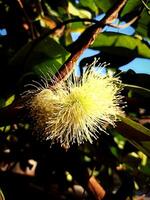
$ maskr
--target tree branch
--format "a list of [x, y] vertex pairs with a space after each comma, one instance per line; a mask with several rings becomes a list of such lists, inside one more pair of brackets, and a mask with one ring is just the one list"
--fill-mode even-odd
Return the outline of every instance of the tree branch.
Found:
[[[74, 64], [83, 52], [85, 50], [93, 43], [96, 37], [103, 29], [105, 25], [109, 24], [116, 18], [117, 18], [119, 12], [123, 7], [127, 1], [128, 0], [120, 0], [113, 8], [108, 11], [103, 19], [95, 24], [86, 29], [75, 42], [71, 45], [70, 46], [71, 55], [70, 56], [62, 66], [59, 71], [55, 76], [59, 82], [63, 80], [66, 79], [73, 70], [74, 66]], [[13, 121], [19, 116], [17, 115], [23, 112], [20, 110], [24, 109], [24, 105], [20, 100], [18, 101], [17, 99], [17, 101], [9, 106], [4, 108], [0, 110], [0, 125], [4, 126], [3, 125], [3, 122], [5, 125], [5, 121], [7, 123], [9, 123], [11, 119]], [[53, 29], [55, 30], [49, 30], [53, 32], [57, 30], [59, 28], [57, 27]], [[40, 39], [44, 37], [43, 35], [42, 37], [38, 39]], [[49, 34], [51, 33], [50, 31]]]
[[[55, 75], [58, 81], [61, 81], [67, 78], [72, 71], [74, 66], [74, 64], [83, 52], [86, 49], [93, 43], [96, 37], [103, 29], [105, 25], [109, 24], [116, 18], [117, 18], [119, 12], [123, 7], [127, 1], [128, 0], [120, 0], [113, 8], [108, 11], [103, 19], [95, 24], [86, 29], [75, 42], [71, 45], [70, 46], [71, 55], [70, 56], [62, 66], [57, 74]], [[20, 111], [20, 109], [22, 109], [25, 107], [19, 103], [19, 107], [17, 103], [18, 102], [16, 102], [7, 107], [0, 110], [0, 116], [1, 122], [0, 124], [8, 119], [15, 119]]]
[[95, 198], [95, 199], [100, 200], [102, 200], [104, 197], [106, 193], [104, 189], [101, 185], [95, 178], [96, 177], [92, 176], [89, 178], [88, 185], [88, 187], [90, 191], [91, 191]]
[[114, 7], [107, 12], [104, 18], [97, 23], [91, 26], [84, 31], [80, 36], [73, 44], [69, 46], [69, 49], [71, 53], [70, 57], [66, 60], [66, 61], [61, 67], [58, 73], [55, 74], [56, 79], [57, 81], [61, 81], [67, 78], [72, 72], [74, 67], [74, 63], [77, 61], [80, 56], [84, 51], [86, 49], [93, 43], [97, 35], [102, 31], [105, 26], [106, 25], [112, 23], [113, 20], [117, 18], [120, 11], [123, 7], [127, 1], [128, 0], [120, 0]]

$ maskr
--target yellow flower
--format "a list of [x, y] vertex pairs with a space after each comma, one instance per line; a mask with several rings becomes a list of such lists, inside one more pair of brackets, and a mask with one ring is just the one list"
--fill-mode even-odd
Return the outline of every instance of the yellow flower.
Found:
[[121, 109], [119, 105], [121, 101], [122, 97], [119, 92], [122, 90], [121, 81], [116, 77], [112, 77], [107, 75], [103, 76], [94, 72], [91, 70], [82, 75], [84, 76], [77, 81], [75, 80], [72, 81], [69, 79], [60, 83], [56, 83], [55, 88], [42, 88], [36, 93], [34, 95], [29, 105], [30, 109], [30, 113], [35, 122], [35, 130], [42, 133], [43, 137], [51, 140], [55, 143], [56, 142], [69, 147], [72, 144], [76, 142], [80, 144], [86, 141], [92, 142], [99, 137], [99, 132], [101, 131], [105, 132], [108, 124], [115, 126], [115, 123], [118, 119], [118, 115], [123, 115], [123, 111]]

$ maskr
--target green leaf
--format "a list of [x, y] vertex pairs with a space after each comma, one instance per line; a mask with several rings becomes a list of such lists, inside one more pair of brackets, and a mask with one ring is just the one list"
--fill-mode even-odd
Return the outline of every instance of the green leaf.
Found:
[[70, 54], [70, 53], [66, 51], [63, 47], [63, 46], [58, 43], [53, 39], [48, 36], [46, 37], [42, 37], [28, 43], [20, 49], [17, 53], [10, 61], [3, 74], [1, 74], [4, 78], [3, 77], [3, 82], [4, 86], [0, 90], [2, 99], [12, 95], [13, 94], [19, 92], [19, 88], [20, 90], [24, 84], [28, 81], [35, 78], [35, 79], [40, 77], [38, 76], [43, 76], [43, 72], [45, 74], [51, 73], [55, 74], [66, 60]]
[[150, 58], [150, 48], [143, 42], [139, 39], [135, 37], [118, 33], [110, 32], [106, 32], [99, 35], [91, 46], [90, 48], [94, 49], [95, 50], [100, 50], [104, 52], [111, 53], [109, 54], [121, 56], [123, 55], [126, 57], [133, 55], [134, 56], [142, 57], [146, 58]]
[[2, 108], [5, 104], [5, 98], [4, 100], [1, 96], [0, 99], [0, 108]]
[[106, 13], [110, 8], [112, 8], [117, 1], [118, 0], [95, 0], [96, 4], [102, 11]]
[[135, 1], [131, 0], [128, 0], [120, 15], [122, 17], [123, 17], [129, 13], [133, 11], [135, 11], [136, 8], [139, 8], [140, 4], [141, 6], [142, 4], [140, 0], [133, 0]]
[[91, 10], [97, 14], [98, 14], [98, 8], [95, 2], [95, 0], [94, 1], [92, 0], [85, 0], [87, 1], [83, 0], [80, 0], [80, 3], [82, 6]]
[[5, 106], [7, 106], [13, 103], [13, 102], [15, 98], [15, 96], [13, 94], [12, 96], [8, 98], [5, 102]]
[[38, 74], [44, 73], [46, 69], [46, 72], [51, 71], [55, 74], [56, 70], [57, 72], [58, 70], [65, 61], [70, 54], [59, 44], [56, 41], [49, 37], [43, 38], [45, 39], [34, 41], [29, 43], [20, 50], [13, 58], [10, 63], [11, 66], [15, 68], [19, 66], [23, 66], [23, 67], [19, 69], [22, 71], [22, 75], [25, 73], [32, 72]]
[[134, 121], [126, 117], [120, 117], [121, 121], [122, 122], [118, 122], [116, 129], [126, 138], [138, 149], [150, 157], [150, 131], [149, 129]]
[[84, 22], [74, 22], [76, 23], [72, 23], [70, 27], [72, 32], [79, 32], [80, 33], [85, 30], [86, 26], [82, 23]]
[[[146, 8], [142, 11], [140, 19], [139, 18], [136, 30], [136, 33], [142, 36], [143, 37], [150, 37], [150, 31], [149, 33], [150, 27], [150, 15], [147, 10]], [[150, 7], [150, 3], [149, 3], [146, 5]]]
[[150, 164], [150, 160], [148, 160], [147, 164], [145, 166], [141, 166], [140, 168], [140, 172], [141, 172], [147, 175], [148, 176], [150, 176], [150, 167], [149, 169]]

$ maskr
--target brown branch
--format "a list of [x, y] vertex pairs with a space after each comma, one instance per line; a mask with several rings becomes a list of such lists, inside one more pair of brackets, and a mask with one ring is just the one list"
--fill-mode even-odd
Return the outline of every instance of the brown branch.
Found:
[[57, 81], [61, 81], [65, 79], [70, 75], [73, 70], [74, 66], [74, 64], [78, 59], [85, 49], [87, 49], [94, 41], [96, 37], [103, 29], [105, 25], [112, 23], [112, 21], [118, 17], [119, 12], [123, 7], [127, 1], [128, 0], [120, 0], [115, 6], [106, 13], [105, 17], [97, 23], [93, 25], [86, 29], [74, 43], [69, 47], [71, 51], [72, 52], [70, 56], [66, 61], [61, 67], [58, 73], [54, 74], [57, 79]]
[[95, 178], [94, 176], [91, 176], [89, 179], [88, 183], [88, 187], [90, 191], [91, 191], [95, 198], [95, 199], [100, 200], [102, 200], [104, 197], [106, 193], [102, 186], [101, 185]]
[[79, 22], [88, 22], [92, 23], [96, 24], [94, 23], [99, 23], [99, 21], [94, 19], [84, 18], [75, 18], [67, 20], [66, 20], [62, 22], [58, 23], [56, 27], [52, 29], [48, 30], [45, 30], [47, 31], [43, 33], [37, 40], [41, 41], [42, 40], [46, 37], [50, 35], [57, 35], [57, 32], [65, 26], [70, 23]]
[[150, 118], [146, 118], [142, 119], [139, 119], [138, 122], [143, 125], [147, 123], [149, 123], [150, 125]]
[[139, 196], [134, 199], [136, 200], [144, 200], [146, 195], [145, 194], [140, 196]]

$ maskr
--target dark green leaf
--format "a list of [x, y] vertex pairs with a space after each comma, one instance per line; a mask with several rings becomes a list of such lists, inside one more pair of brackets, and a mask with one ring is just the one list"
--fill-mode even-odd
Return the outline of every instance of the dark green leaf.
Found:
[[[120, 77], [123, 82], [123, 83], [133, 85], [139, 86], [145, 88], [150, 89], [150, 76], [149, 74], [139, 73], [135, 73], [133, 70], [129, 69], [128, 71], [124, 71], [123, 73], [123, 70], [121, 74], [120, 72]], [[141, 67], [142, 69], [142, 64]], [[144, 60], [143, 61], [144, 63]]]
[[37, 76], [49, 73], [55, 74], [57, 70], [58, 71], [61, 66], [65, 61], [70, 54], [58, 43], [50, 37], [46, 37], [46, 38], [34, 40], [35, 41], [30, 42], [20, 49], [16, 55], [12, 58], [8, 65], [3, 74], [3, 77], [7, 77], [4, 79], [0, 79], [4, 81], [3, 82], [4, 86], [2, 87], [0, 91], [1, 93], [1, 97], [7, 97], [13, 94], [16, 88], [17, 84], [21, 84], [19, 85], [26, 84], [26, 80], [37, 77]]
[[128, 89], [130, 89], [138, 94], [139, 94], [145, 97], [150, 98], [150, 90], [146, 88], [134, 85], [127, 84], [123, 84], [124, 87]]
[[127, 64], [132, 61], [135, 57], [131, 55], [127, 55], [129, 56], [127, 57], [123, 55], [117, 56], [118, 55], [113, 55], [109, 53], [105, 52], [100, 52], [100, 53], [93, 55], [95, 56], [90, 56], [82, 59], [80, 62], [80, 67], [86, 67], [84, 66], [89, 65], [93, 63], [96, 58], [99, 59], [97, 63], [97, 64], [105, 62], [110, 63], [110, 68], [119, 68], [119, 67], [124, 65]]
[[28, 43], [26, 46], [21, 49], [11, 61], [10, 65], [15, 68], [15, 67], [20, 66], [24, 66], [19, 70], [22, 70], [23, 73], [32, 72], [37, 72], [41, 74], [40, 71], [43, 72], [43, 70], [45, 71], [47, 67], [47, 72], [49, 71], [55, 73], [59, 68], [65, 61], [67, 58], [69, 54], [63, 47], [50, 37], [47, 37], [42, 40], [35, 42]]
[[[136, 30], [136, 33], [141, 35], [143, 37], [150, 37], [150, 15], [147, 10], [146, 8], [142, 11], [140, 19], [139, 18]], [[146, 4], [150, 7], [150, 3]]]
[[5, 100], [4, 99], [0, 97], [0, 108], [2, 108], [5, 104]]
[[113, 5], [118, 1], [116, 0], [95, 0], [96, 4], [102, 11], [106, 13], [109, 9], [113, 7]]
[[126, 138], [138, 149], [147, 155], [150, 156], [150, 130], [138, 123], [126, 117], [119, 117], [121, 118], [121, 122], [118, 122], [118, 126], [116, 127], [119, 132]]
[[133, 0], [135, 1], [131, 0], [128, 0], [120, 15], [122, 17], [123, 17], [129, 13], [133, 11], [135, 11], [135, 9], [139, 8], [140, 4], [141, 6], [142, 4], [140, 0]]

